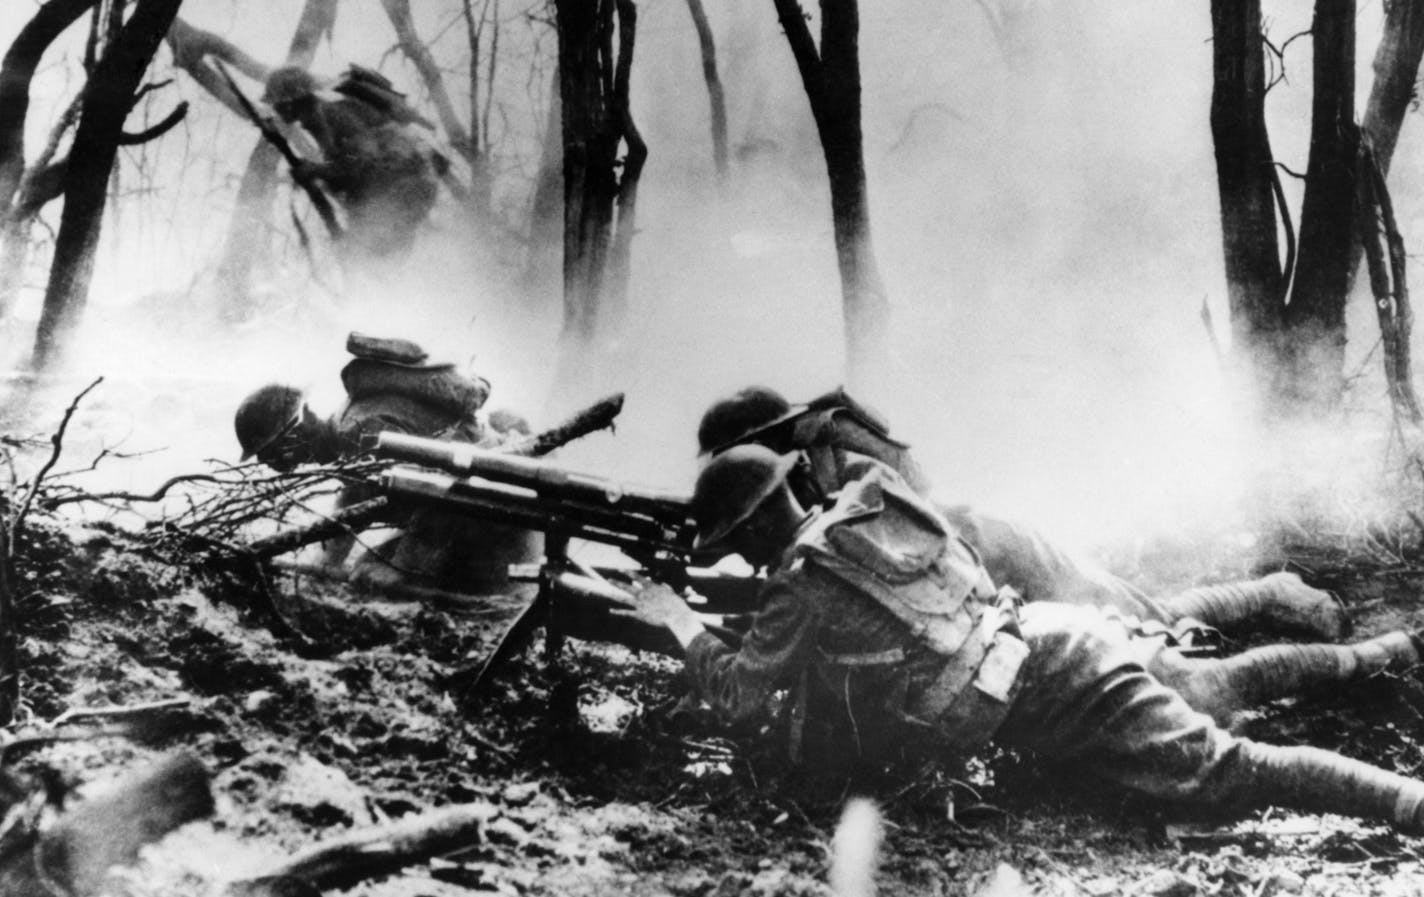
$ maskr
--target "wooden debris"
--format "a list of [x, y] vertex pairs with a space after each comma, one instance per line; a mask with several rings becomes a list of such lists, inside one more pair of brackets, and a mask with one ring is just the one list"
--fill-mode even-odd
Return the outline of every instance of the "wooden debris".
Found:
[[316, 845], [298, 854], [267, 876], [234, 884], [230, 892], [235, 897], [286, 897], [334, 888], [347, 888], [366, 879], [396, 871], [406, 866], [483, 843], [486, 829], [498, 816], [498, 809], [487, 801], [446, 807], [384, 825], [360, 829]]

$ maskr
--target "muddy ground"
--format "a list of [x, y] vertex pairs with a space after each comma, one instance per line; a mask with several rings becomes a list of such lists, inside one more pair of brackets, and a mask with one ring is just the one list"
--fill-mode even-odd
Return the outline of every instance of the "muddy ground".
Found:
[[[883, 894], [1273, 895], [1400, 895], [1424, 893], [1423, 841], [1344, 819], [1268, 811], [1241, 820], [1187, 819], [1169, 809], [1054, 776], [1027, 759], [1000, 755], [962, 771], [907, 766], [884, 776], [808, 775], [752, 734], [728, 739], [707, 718], [673, 712], [679, 692], [676, 663], [614, 647], [572, 642], [552, 664], [536, 644], [513, 662], [482, 701], [463, 702], [451, 676], [487, 652], [521, 599], [513, 595], [477, 609], [379, 601], [335, 585], [278, 573], [272, 581], [276, 606], [307, 640], [278, 634], [248, 580], [176, 566], [121, 530], [59, 524], [35, 514], [21, 541], [17, 565], [24, 715], [13, 731], [41, 731], [64, 711], [186, 699], [138, 738], [106, 737], [29, 748], [12, 759], [20, 770], [54, 769], [67, 781], [98, 789], [162, 753], [194, 751], [213, 776], [217, 813], [171, 834], [115, 879], [114, 894], [160, 897], [218, 894], [232, 881], [263, 876], [290, 854], [345, 832], [455, 803], [485, 807], [487, 819], [466, 851], [353, 885], [347, 893], [383, 897], [489, 892], [536, 895], [671, 894], [689, 897], [826, 894], [827, 846], [845, 795], [857, 790], [880, 798], [888, 827], [879, 885]], [[1245, 724], [1254, 737], [1332, 747], [1415, 775], [1424, 761], [1417, 682], [1383, 678], [1350, 690], [1269, 708]], [[1356, 613], [1356, 637], [1424, 621], [1418, 598], [1424, 570], [1408, 552], [1377, 556], [1316, 546], [1286, 548], [1259, 562], [1263, 569], [1290, 565], [1338, 592]]]

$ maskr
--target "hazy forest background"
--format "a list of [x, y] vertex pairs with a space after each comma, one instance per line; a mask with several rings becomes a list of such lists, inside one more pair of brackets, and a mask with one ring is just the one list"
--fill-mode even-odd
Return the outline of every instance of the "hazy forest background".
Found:
[[[381, 70], [440, 128], [434, 137], [476, 196], [466, 207], [446, 193], [412, 256], [396, 269], [358, 278], [335, 263], [314, 215], [283, 169], [250, 277], [235, 291], [219, 269], [256, 131], [177, 66], [170, 43], [160, 46], [126, 130], [138, 133], [187, 102], [186, 116], [158, 139], [119, 149], [86, 307], [59, 354], [37, 375], [27, 369], [63, 203], [46, 204], [25, 231], [26, 253], [13, 303], [0, 308], [0, 361], [9, 392], [6, 429], [46, 434], [71, 396], [100, 374], [106, 380], [88, 399], [83, 439], [135, 457], [95, 472], [114, 488], [150, 489], [167, 475], [236, 456], [230, 412], [250, 388], [274, 379], [306, 386], [322, 411], [339, 404], [343, 338], [350, 329], [416, 338], [437, 356], [467, 362], [495, 384], [491, 407], [513, 407], [539, 423], [612, 390], [628, 394], [617, 434], [589, 439], [563, 453], [567, 463], [638, 481], [685, 488], [693, 476], [695, 422], [710, 400], [757, 381], [802, 399], [846, 381], [846, 355], [825, 162], [797, 67], [771, 0], [723, 0], [705, 5], [726, 105], [727, 159], [719, 176], [697, 29], [685, 0], [640, 2], [629, 101], [649, 154], [640, 181], [624, 326], [561, 376], [559, 238], [541, 234], [537, 189], [548, 129], [557, 40], [545, 0], [411, 0], [413, 30], [437, 63], [456, 123], [474, 137], [461, 146], [392, 25], [389, 0], [340, 0], [309, 66], [318, 76], [335, 77], [352, 61]], [[864, 150], [875, 251], [892, 309], [889, 360], [855, 388], [915, 447], [942, 494], [1034, 522], [1084, 548], [1142, 535], [1242, 526], [1265, 514], [1320, 503], [1366, 515], [1382, 484], [1397, 490], [1414, 449], [1414, 434], [1392, 420], [1381, 366], [1380, 330], [1363, 274], [1348, 309], [1343, 410], [1270, 446], [1258, 438], [1262, 413], [1230, 371], [1233, 351], [1210, 115], [1213, 81], [1212, 4], [1179, 0], [1132, 4], [1071, 0], [898, 0], [860, 8]], [[1298, 211], [1311, 138], [1312, 54], [1312, 4], [1265, 2], [1261, 13], [1271, 87], [1264, 106], [1285, 200]], [[304, 7], [298, 0], [185, 0], [177, 12], [183, 24], [229, 42], [267, 68], [282, 63]], [[91, 17], [82, 15], [43, 56], [32, 85], [24, 156], [40, 157], [81, 86]], [[1388, 181], [1405, 248], [1421, 239], [1420, 121], [1409, 107]], [[1356, 8], [1355, 118], [1363, 115], [1385, 8], [1369, 1]], [[0, 8], [0, 45], [8, 46], [40, 4], [17, 0]], [[256, 98], [262, 85], [233, 68], [244, 91]]]

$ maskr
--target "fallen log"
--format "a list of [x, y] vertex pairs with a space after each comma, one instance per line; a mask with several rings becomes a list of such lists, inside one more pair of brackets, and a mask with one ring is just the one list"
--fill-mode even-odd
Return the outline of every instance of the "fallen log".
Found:
[[485, 828], [498, 817], [498, 809], [487, 801], [446, 807], [378, 826], [357, 830], [321, 843], [295, 855], [265, 877], [234, 883], [229, 892], [236, 897], [268, 897], [350, 887], [366, 879], [395, 872], [406, 866], [446, 854], [478, 846], [483, 842]]
[[10, 806], [0, 853], [0, 893], [19, 895], [63, 894], [81, 896], [101, 893], [110, 867], [133, 863], [140, 849], [185, 823], [210, 815], [215, 810], [207, 771], [193, 754], [180, 753], [167, 757], [108, 792], [80, 802], [59, 813], [58, 794], [37, 792], [34, 799]]

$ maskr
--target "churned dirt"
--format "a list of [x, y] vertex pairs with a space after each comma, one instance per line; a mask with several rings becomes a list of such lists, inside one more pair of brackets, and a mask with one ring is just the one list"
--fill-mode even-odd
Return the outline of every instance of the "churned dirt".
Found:
[[[853, 781], [792, 767], [755, 732], [729, 739], [698, 713], [674, 712], [680, 692], [676, 663], [607, 646], [570, 643], [552, 663], [537, 642], [503, 670], [485, 697], [465, 701], [457, 673], [486, 654], [523, 599], [514, 595], [462, 610], [382, 601], [334, 585], [278, 573], [270, 590], [280, 613], [306, 637], [278, 636], [250, 581], [170, 565], [123, 531], [58, 524], [37, 514], [22, 535], [17, 562], [24, 714], [16, 732], [43, 732], [63, 712], [183, 699], [128, 737], [102, 736], [25, 748], [10, 759], [20, 773], [56, 770], [64, 781], [93, 791], [158, 755], [185, 748], [196, 753], [212, 775], [218, 810], [148, 848], [138, 866], [115, 874], [114, 894], [160, 897], [222, 894], [230, 882], [262, 877], [291, 854], [343, 833], [454, 804], [486, 810], [467, 849], [352, 885], [347, 893], [383, 897], [491, 893], [540, 895], [825, 895], [828, 849], [845, 796], [871, 793], [883, 806], [886, 834], [879, 879], [882, 894], [1213, 895], [1403, 895], [1424, 893], [1423, 841], [1345, 819], [1271, 811], [1236, 820], [1193, 818], [1080, 781], [1062, 781], [1022, 758], [997, 755], [964, 771], [912, 766]], [[1268, 708], [1245, 723], [1254, 737], [1329, 746], [1417, 776], [1423, 757], [1419, 683], [1396, 677]], [[1338, 592], [1356, 612], [1356, 637], [1420, 621], [1418, 594], [1424, 570], [1403, 554], [1380, 558], [1294, 546], [1277, 557]]]

